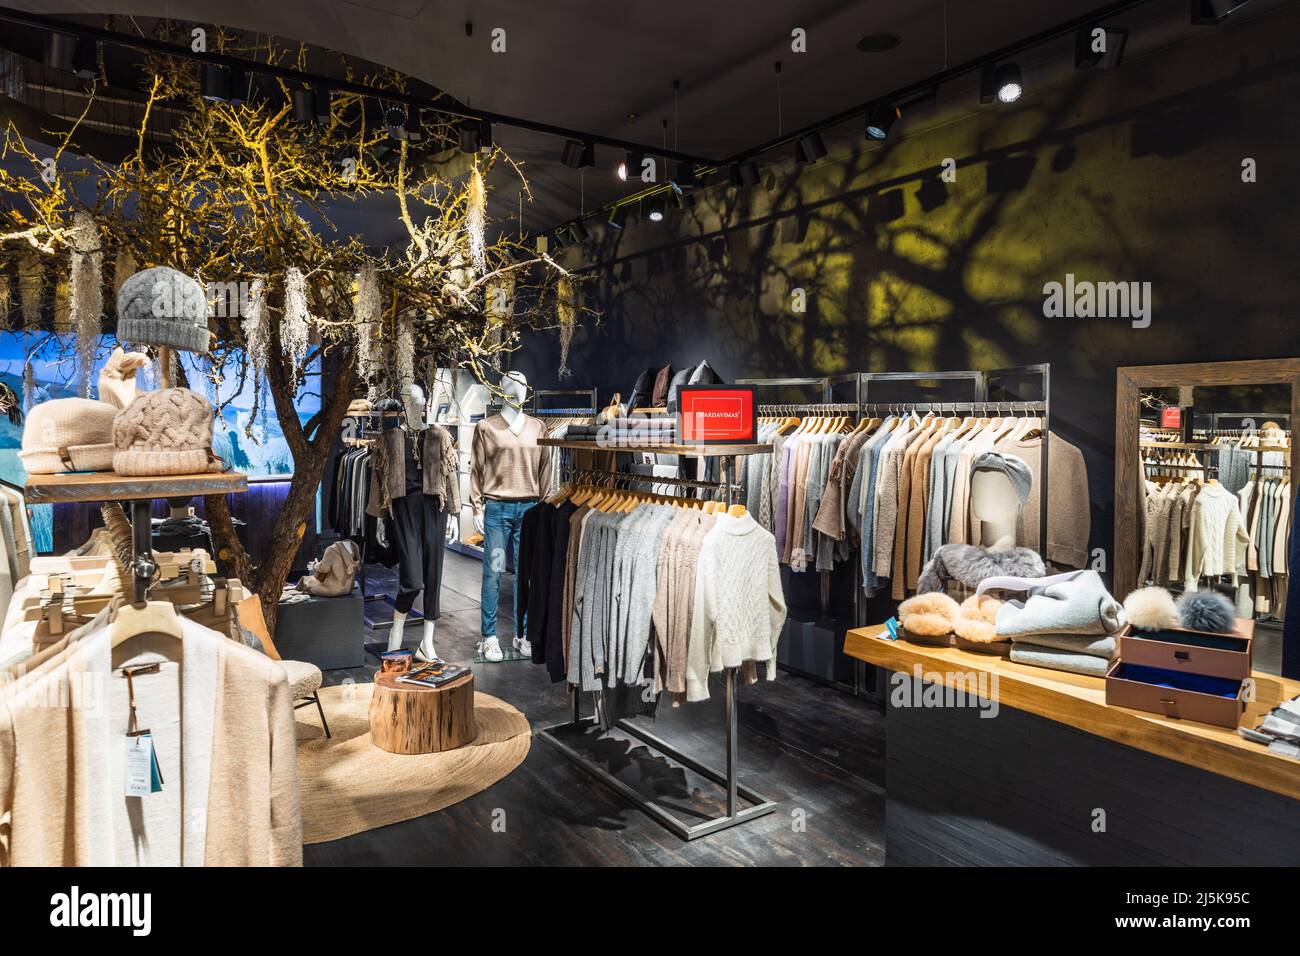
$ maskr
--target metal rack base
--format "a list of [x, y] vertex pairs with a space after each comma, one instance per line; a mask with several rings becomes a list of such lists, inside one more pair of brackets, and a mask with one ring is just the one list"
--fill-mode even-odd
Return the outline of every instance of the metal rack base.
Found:
[[[625, 720], [615, 722], [617, 728], [685, 767], [728, 790], [728, 813], [693, 824], [687, 823], [664, 807], [649, 799], [601, 766], [560, 739], [555, 733], [562, 730], [580, 730], [588, 726], [599, 726], [597, 716], [579, 717], [538, 730], [539, 736], [570, 760], [606, 785], [683, 840], [690, 841], [775, 812], [777, 804], [734, 780], [735, 768], [731, 768], [731, 777], [688, 756], [657, 736]], [[752, 806], [741, 808], [737, 805], [737, 798], [742, 798]]]

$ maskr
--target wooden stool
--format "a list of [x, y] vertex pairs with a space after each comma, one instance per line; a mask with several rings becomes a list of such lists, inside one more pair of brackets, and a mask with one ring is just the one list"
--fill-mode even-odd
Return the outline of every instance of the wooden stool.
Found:
[[474, 714], [474, 680], [471, 672], [440, 687], [434, 688], [399, 681], [396, 674], [375, 673], [374, 689], [369, 708], [369, 720], [373, 744], [389, 752], [400, 754], [421, 754], [446, 751], [466, 745], [476, 737], [478, 732]]

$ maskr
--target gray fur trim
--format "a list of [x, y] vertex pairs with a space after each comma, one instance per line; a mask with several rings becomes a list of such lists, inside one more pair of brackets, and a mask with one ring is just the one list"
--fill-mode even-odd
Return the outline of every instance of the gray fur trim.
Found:
[[1227, 597], [1212, 591], [1202, 590], [1196, 592], [1184, 593], [1177, 603], [1179, 613], [1183, 626], [1190, 629], [1218, 633], [1233, 633], [1235, 626], [1235, 609], [1233, 604]]
[[948, 581], [955, 581], [969, 588], [975, 588], [985, 579], [993, 576], [1042, 577], [1045, 573], [1045, 567], [1041, 557], [1035, 551], [1025, 548], [1014, 548], [1002, 551], [991, 551], [977, 546], [965, 544], [948, 544], [939, 548], [922, 570], [918, 583], [918, 593], [945, 591]]

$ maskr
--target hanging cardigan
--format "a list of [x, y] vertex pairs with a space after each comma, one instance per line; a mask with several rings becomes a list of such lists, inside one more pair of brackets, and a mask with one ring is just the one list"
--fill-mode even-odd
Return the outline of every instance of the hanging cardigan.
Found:
[[[163, 680], [151, 686], [137, 677], [136, 694], [157, 738], [161, 762], [165, 752], [164, 792], [139, 799], [144, 815], [136, 814], [122, 791], [123, 740], [127, 722], [124, 680], [115, 665], [107, 627], [90, 635], [0, 691], [0, 861], [7, 865], [66, 866], [115, 866], [151, 862], [164, 865], [211, 866], [302, 865], [301, 816], [292, 700], [284, 670], [266, 656], [182, 618], [183, 642], [164, 635], [143, 635], [120, 647], [116, 655], [133, 654], [132, 663], [164, 661]], [[139, 826], [147, 827], [147, 842], [136, 838]], [[158, 805], [175, 811], [158, 817]], [[146, 807], [149, 799], [169, 802]]]
[[[366, 513], [374, 517], [391, 513], [391, 500], [406, 496], [406, 431], [401, 428], [390, 428], [382, 431], [372, 447], [372, 467], [369, 498]], [[454, 514], [460, 510], [456, 455], [452, 439], [444, 427], [434, 424], [424, 430], [421, 451], [423, 493], [440, 498], [440, 508]]]

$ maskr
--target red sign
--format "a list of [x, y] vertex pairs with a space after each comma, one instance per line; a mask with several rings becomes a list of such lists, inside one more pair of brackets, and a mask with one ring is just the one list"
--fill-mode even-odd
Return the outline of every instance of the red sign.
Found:
[[1181, 408], [1177, 407], [1165, 407], [1161, 409], [1161, 427], [1175, 429], [1181, 427]]
[[756, 439], [755, 410], [755, 389], [751, 386], [698, 385], [680, 387], [678, 408], [678, 431], [680, 444], [736, 444], [753, 443]]

